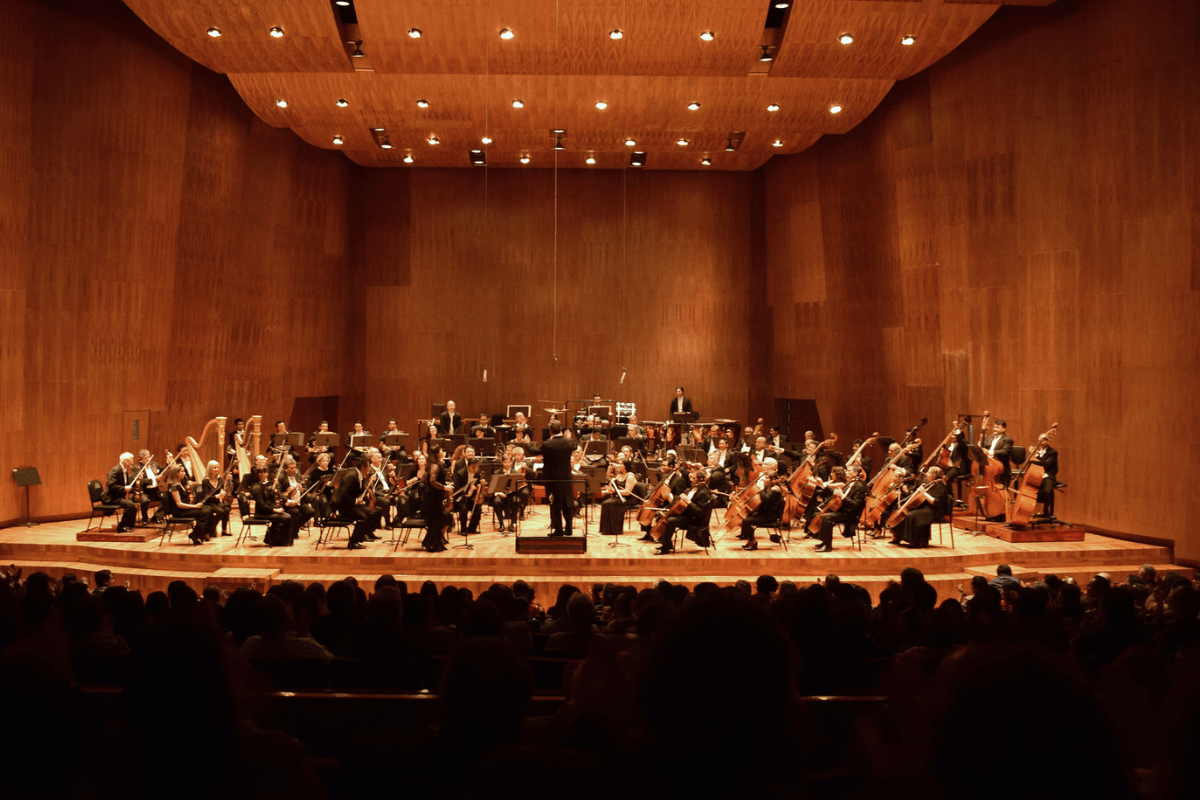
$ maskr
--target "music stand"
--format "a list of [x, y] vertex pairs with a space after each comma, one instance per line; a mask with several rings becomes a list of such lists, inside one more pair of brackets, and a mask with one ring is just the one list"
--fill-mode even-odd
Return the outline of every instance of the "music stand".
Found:
[[[968, 459], [975, 462], [978, 466], [978, 476], [983, 477], [988, 463], [988, 456], [982, 447], [976, 444], [970, 444], [967, 448]], [[971, 532], [974, 537], [983, 532], [979, 523], [983, 504], [979, 493], [975, 491], [978, 487], [973, 485], [971, 494], [975, 507], [975, 530]], [[951, 525], [953, 522], [953, 512], [951, 512]]]
[[299, 452], [300, 448], [304, 445], [304, 434], [301, 432], [295, 432], [289, 431], [286, 435], [286, 442], [290, 445], [292, 452]]
[[602, 440], [589, 440], [584, 443], [584, 458], [597, 456], [606, 458], [610, 454], [611, 440], [604, 439]]
[[350, 439], [351, 449], [356, 450], [365, 450], [373, 446], [377, 443], [377, 439], [373, 434], [367, 433], [361, 434], [351, 434]]
[[29, 487], [36, 485], [42, 485], [39, 473], [36, 467], [20, 467], [13, 470], [13, 476], [17, 486], [26, 488], [27, 508], [27, 519], [25, 525], [27, 527], [33, 527], [39, 525], [31, 521]]
[[473, 438], [467, 441], [468, 445], [474, 448], [477, 456], [491, 456], [495, 454], [496, 450], [496, 440], [491, 438]]
[[610, 406], [606, 405], [593, 405], [588, 407], [587, 413], [605, 420], [611, 420], [611, 415], [612, 411]]
[[515, 419], [515, 414], [519, 412], [524, 413], [527, 424], [532, 415], [532, 406], [528, 404], [519, 404], [515, 405], [508, 405], [506, 409], [506, 419]]
[[404, 443], [407, 438], [408, 434], [403, 432], [385, 434], [382, 438], [382, 444], [391, 450], [387, 456], [389, 460], [397, 451], [404, 448]]
[[672, 420], [674, 423], [681, 424], [690, 423], [699, 419], [700, 415], [699, 412], [693, 412], [672, 412]]
[[451, 439], [441, 438], [430, 438], [429, 441], [430, 447], [435, 445], [440, 448], [443, 453], [452, 454], [452, 447], [453, 443]]
[[336, 448], [339, 438], [337, 432], [324, 432], [316, 434], [313, 444], [314, 447], [323, 446], [331, 449]]

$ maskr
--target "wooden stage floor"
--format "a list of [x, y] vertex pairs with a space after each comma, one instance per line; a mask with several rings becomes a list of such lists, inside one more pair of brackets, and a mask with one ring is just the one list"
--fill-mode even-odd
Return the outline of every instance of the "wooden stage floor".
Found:
[[[595, 582], [617, 582], [643, 588], [662, 578], [692, 586], [705, 580], [725, 584], [766, 574], [806, 584], [833, 573], [864, 586], [875, 596], [907, 566], [915, 566], [937, 587], [941, 598], [956, 597], [959, 584], [967, 586], [974, 575], [994, 576], [997, 564], [1009, 563], [1018, 577], [1031, 578], [1050, 572], [1084, 581], [1102, 570], [1119, 580], [1145, 563], [1190, 574], [1190, 570], [1171, 566], [1169, 549], [1089, 534], [1077, 542], [1010, 543], [956, 529], [951, 549], [949, 525], [935, 526], [932, 547], [915, 551], [868, 538], [861, 551], [836, 534], [832, 554], [813, 553], [814, 540], [800, 538], [797, 529], [789, 549], [768, 543], [765, 529], [758, 532], [759, 551], [745, 552], [733, 533], [718, 539], [708, 554], [690, 542], [671, 556], [655, 556], [653, 545], [637, 541], [640, 529], [621, 537], [621, 547], [609, 548], [610, 538], [598, 536], [595, 518], [590, 525], [586, 554], [517, 555], [513, 537], [493, 532], [489, 512], [484, 513], [480, 534], [470, 537], [474, 550], [452, 549], [434, 555], [419, 549], [420, 530], [414, 532], [407, 544], [396, 550], [382, 542], [367, 542], [365, 549], [348, 551], [344, 534], [331, 546], [315, 547], [317, 531], [304, 532], [293, 547], [268, 548], [259, 539], [235, 548], [236, 537], [222, 537], [195, 547], [182, 532], [160, 546], [159, 536], [145, 542], [79, 542], [75, 536], [85, 528], [85, 519], [0, 530], [0, 561], [23, 567], [26, 575], [41, 568], [56, 577], [68, 572], [87, 576], [107, 567], [114, 573], [114, 582], [147, 591], [164, 589], [172, 580], [183, 579], [198, 590], [212, 583], [228, 589], [250, 584], [262, 588], [284, 580], [333, 582], [351, 574], [368, 588], [381, 573], [393, 574], [414, 589], [425, 579], [479, 591], [494, 583], [526, 579], [536, 589], [540, 603], [551, 604], [560, 585], [568, 581], [584, 589]], [[549, 514], [547, 506], [530, 506], [521, 535], [542, 537], [548, 532]], [[230, 530], [236, 533], [241, 528], [235, 511]], [[112, 516], [103, 525], [110, 532], [114, 526]], [[462, 536], [453, 536], [450, 545], [462, 544]], [[391, 531], [378, 532], [387, 540]]]

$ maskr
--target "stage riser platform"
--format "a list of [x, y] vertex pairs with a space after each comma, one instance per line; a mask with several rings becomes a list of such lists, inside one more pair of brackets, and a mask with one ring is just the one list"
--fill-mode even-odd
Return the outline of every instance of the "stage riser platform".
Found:
[[[288, 579], [330, 583], [351, 574], [370, 587], [380, 574], [393, 574], [415, 588], [426, 579], [479, 591], [495, 583], [523, 579], [533, 585], [543, 606], [552, 604], [562, 582], [585, 588], [598, 581], [648, 587], [661, 578], [691, 586], [704, 581], [726, 584], [767, 574], [805, 584], [832, 573], [865, 586], [876, 595], [907, 566], [916, 566], [945, 598], [958, 598], [957, 586], [967, 586], [974, 574], [994, 574], [996, 564], [1007, 563], [1038, 574], [1091, 575], [1101, 567], [1128, 566], [1130, 572], [1146, 562], [1171, 568], [1168, 549], [1088, 534], [1081, 541], [1017, 543], [955, 531], [955, 549], [950, 548], [949, 525], [935, 527], [931, 548], [912, 550], [868, 539], [861, 552], [842, 536], [835, 536], [832, 554], [813, 553], [814, 540], [801, 538], [798, 529], [788, 551], [767, 542], [766, 531], [758, 531], [759, 551], [747, 553], [733, 535], [725, 535], [707, 554], [689, 541], [673, 556], [655, 556], [655, 545], [637, 541], [640, 531], [630, 530], [617, 548], [609, 548], [609, 539], [596, 534], [593, 522], [585, 554], [516, 554], [514, 537], [488, 531], [469, 538], [475, 549], [425, 553], [416, 534], [397, 551], [381, 542], [368, 543], [365, 549], [349, 551], [344, 534], [331, 545], [315, 549], [316, 530], [304, 535], [292, 547], [270, 548], [257, 541], [235, 548], [236, 537], [220, 537], [200, 546], [192, 546], [183, 532], [160, 548], [158, 536], [147, 542], [83, 542], [76, 540], [87, 520], [48, 523], [35, 528], [14, 527], [0, 531], [0, 560], [24, 566], [26, 574], [41, 568], [56, 576], [69, 572], [89, 575], [106, 568], [114, 572], [114, 582], [147, 591], [162, 590], [174, 579], [184, 580], [198, 590], [212, 583], [227, 589], [252, 584], [260, 588]], [[533, 506], [522, 530], [532, 536], [548, 533], [548, 510]], [[241, 526], [235, 515], [230, 528], [236, 533]], [[462, 536], [452, 536], [449, 545], [461, 544]]]

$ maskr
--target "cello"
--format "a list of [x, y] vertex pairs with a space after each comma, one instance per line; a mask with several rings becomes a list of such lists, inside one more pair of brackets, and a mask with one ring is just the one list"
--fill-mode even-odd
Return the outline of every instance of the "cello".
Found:
[[[975, 482], [972, 492], [975, 502], [976, 513], [980, 516], [989, 519], [1004, 515], [1008, 501], [1008, 494], [1002, 478], [1004, 467], [999, 460], [983, 451], [986, 458], [986, 465], [982, 465], [977, 461], [973, 461], [972, 470]], [[981, 426], [981, 433], [978, 446], [982, 449], [990, 420], [990, 411], [985, 410]]]
[[862, 527], [875, 527], [882, 517], [884, 510], [899, 498], [900, 486], [904, 479], [904, 470], [893, 467], [895, 461], [920, 445], [922, 441], [918, 438], [901, 449], [894, 458], [888, 460], [868, 488], [868, 493], [860, 523]]
[[793, 516], [802, 514], [811, 500], [820, 479], [815, 473], [813, 462], [822, 449], [833, 446], [837, 440], [837, 434], [831, 431], [830, 438], [817, 444], [812, 454], [797, 467], [788, 478], [789, 491], [786, 512]]
[[1026, 461], [1015, 482], [1015, 487], [1010, 490], [1009, 500], [1005, 510], [1007, 524], [1023, 526], [1029, 523], [1037, 503], [1037, 498], [1041, 484], [1046, 474], [1043, 466], [1033, 463], [1033, 453], [1049, 443], [1056, 433], [1058, 426], [1057, 421], [1052, 427], [1040, 436], [1036, 445], [1032, 448]]
[[932, 485], [945, 482], [945, 477], [939, 477], [928, 483], [918, 487], [889, 516], [884, 526], [891, 530], [902, 524], [907, 517], [910, 510], [916, 508], [929, 499], [925, 491]]

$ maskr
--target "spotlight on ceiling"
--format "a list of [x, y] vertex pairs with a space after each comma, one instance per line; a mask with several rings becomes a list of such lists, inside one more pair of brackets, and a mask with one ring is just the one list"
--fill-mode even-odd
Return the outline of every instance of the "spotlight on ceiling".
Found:
[[778, 139], [772, 143], [773, 148], [774, 147], [783, 147], [784, 145], [783, 141]]
[[735, 152], [736, 148], [734, 144], [732, 138], [727, 139], [727, 143], [724, 149], [728, 152]]
[[275, 101], [275, 105], [280, 108], [287, 108], [288, 104], [287, 100], [282, 98]]
[[565, 146], [563, 144], [561, 135], [557, 135], [554, 148], [556, 150], [565, 150]]
[[676, 141], [677, 146], [687, 146], [689, 143], [686, 138], [681, 138]]
[[208, 36], [215, 38], [219, 38], [221, 35], [221, 31], [215, 27], [211, 27], [206, 30]]
[[762, 44], [764, 45], [760, 45], [762, 51], [760, 55], [759, 62], [769, 62], [774, 59], [770, 53], [768, 45]]
[[418, 28], [410, 28], [408, 31], [408, 35], [410, 38], [417, 39], [421, 38], [423, 32]]
[[780, 110], [780, 106], [776, 103], [772, 103], [767, 106], [767, 110], [770, 112], [776, 112]]
[[516, 109], [520, 109], [524, 107], [523, 101], [519, 99], [515, 99], [512, 103], [512, 107]]
[[481, 143], [485, 145], [490, 145], [493, 140], [490, 136], [485, 136], [481, 138]]
[[339, 6], [346, 7], [350, 6], [350, 0], [335, 0], [335, 4]]
[[390, 143], [389, 139], [385, 137], [379, 146], [383, 149], [387, 149], [388, 150], [392, 149], [392, 145]]
[[711, 166], [712, 162], [711, 158], [707, 157], [701, 159], [701, 164], [705, 166]]
[[854, 40], [853, 36], [848, 33], [844, 33], [839, 36], [838, 40], [841, 44], [846, 45], [851, 44]]
[[701, 109], [701, 103], [697, 102], [691, 102], [687, 107], [689, 110], [694, 111]]
[[285, 34], [283, 28], [277, 26], [270, 28], [269, 33], [270, 36], [277, 39], [282, 38]]
[[403, 162], [409, 164], [414, 163], [414, 157], [410, 154], [406, 154], [403, 159]]
[[711, 31], [705, 31], [700, 34], [700, 39], [706, 42], [712, 42], [715, 38], [715, 33]]
[[486, 156], [481, 150], [472, 150], [469, 157], [470, 161], [473, 166], [486, 166]]
[[431, 135], [427, 138], [427, 142], [431, 145], [436, 145], [440, 144], [440, 139], [435, 135]]
[[625, 140], [624, 144], [631, 147], [636, 145], [636, 141], [631, 137]]
[[500, 29], [499, 35], [502, 40], [510, 40], [514, 38], [515, 34], [511, 29], [507, 28]]
[[635, 152], [631, 154], [630, 165], [634, 167], [642, 167], [646, 162], [646, 154], [643, 152]]
[[609, 105], [603, 101], [599, 101], [595, 103], [595, 107], [599, 110], [605, 110]]
[[831, 106], [830, 106], [829, 110], [831, 114], [839, 114], [842, 110], [842, 106], [836, 104]]
[[332, 141], [334, 145], [342, 145], [344, 142], [344, 138], [340, 135], [333, 135]]
[[774, 7], [777, 9], [786, 9], [791, 3], [783, 0], [778, 1], [780, 2], [775, 2]]
[[339, 98], [335, 103], [337, 107], [342, 108], [348, 107], [349, 104], [347, 100], [343, 98]]
[[915, 37], [911, 35], [906, 35], [901, 38], [901, 44], [905, 46], [912, 46], [915, 42]]
[[585, 160], [586, 165], [593, 165], [596, 163], [596, 159], [592, 156], [588, 156]]
[[618, 40], [623, 38], [623, 32], [619, 29], [615, 29], [609, 32], [610, 39], [614, 40]]
[[529, 156], [523, 155], [519, 160], [521, 164], [529, 164], [531, 160]]
[[429, 102], [424, 99], [418, 99], [415, 104], [420, 108], [425, 108], [429, 107]]

